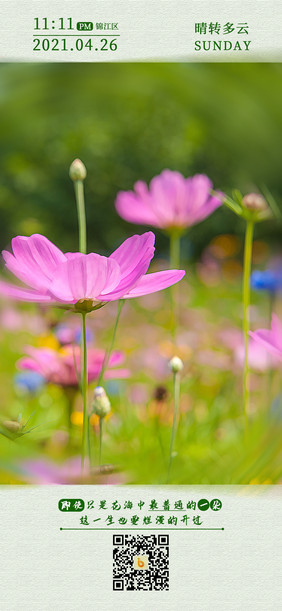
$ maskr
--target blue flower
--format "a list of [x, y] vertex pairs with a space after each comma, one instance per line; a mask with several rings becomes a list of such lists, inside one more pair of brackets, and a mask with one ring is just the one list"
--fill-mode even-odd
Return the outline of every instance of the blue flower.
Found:
[[277, 421], [282, 422], [282, 394], [278, 394], [273, 401], [271, 405], [270, 412], [270, 418]]
[[258, 271], [254, 271], [251, 276], [251, 286], [256, 290], [263, 290], [271, 292], [276, 292], [282, 289], [282, 272], [279, 270], [274, 270], [268, 269], [270, 270]]
[[108, 393], [112, 396], [117, 396], [122, 394], [123, 391], [124, 393], [124, 384], [122, 380], [107, 380], [106, 384], [105, 385]]
[[[86, 329], [86, 338], [87, 344], [89, 344], [93, 342], [94, 338], [94, 334], [90, 329]], [[81, 330], [79, 329], [78, 328], [75, 332], [75, 336], [74, 338], [76, 343], [79, 344], [80, 344], [81, 340]]]
[[44, 377], [40, 374], [34, 371], [27, 371], [18, 373], [14, 376], [14, 380], [15, 386], [19, 389], [23, 390], [30, 393], [34, 393], [38, 390], [41, 389], [45, 382]]

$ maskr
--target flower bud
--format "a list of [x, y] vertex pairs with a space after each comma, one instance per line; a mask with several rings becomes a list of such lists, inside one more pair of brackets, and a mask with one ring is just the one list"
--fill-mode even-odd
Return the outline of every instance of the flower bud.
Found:
[[69, 172], [70, 177], [73, 181], [77, 181], [78, 180], [83, 181], [86, 177], [87, 173], [86, 168], [82, 161], [79, 159], [75, 159], [72, 163], [70, 167]]
[[249, 193], [244, 196], [242, 200], [243, 205], [250, 210], [257, 212], [262, 212], [266, 210], [267, 210], [268, 206], [266, 201], [264, 197], [260, 194], [254, 193]]
[[22, 425], [20, 422], [16, 421], [11, 421], [7, 420], [3, 422], [3, 426], [8, 430], [13, 433], [15, 433], [21, 430], [22, 426]]
[[169, 365], [170, 370], [174, 373], [178, 373], [178, 372], [182, 371], [182, 370], [184, 366], [182, 361], [179, 357], [175, 356], [170, 360]]
[[93, 402], [92, 406], [93, 410], [94, 413], [101, 418], [104, 418], [111, 410], [111, 406], [110, 401], [103, 387], [98, 386], [94, 390]]

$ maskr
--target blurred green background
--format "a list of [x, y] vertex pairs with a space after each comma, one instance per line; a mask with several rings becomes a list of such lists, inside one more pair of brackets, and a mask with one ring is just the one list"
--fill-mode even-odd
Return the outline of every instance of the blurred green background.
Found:
[[[134, 231], [134, 227], [121, 220], [116, 214], [113, 203], [119, 189], [131, 189], [136, 179], [148, 180], [165, 168], [177, 169], [187, 176], [197, 172], [208, 173], [217, 189], [228, 192], [235, 187], [244, 192], [267, 185], [279, 204], [282, 190], [281, 153], [282, 112], [282, 64], [141, 64], [1, 64], [0, 69], [0, 145], [1, 167], [0, 194], [0, 245], [4, 248], [15, 234], [43, 233], [64, 249], [75, 250], [77, 242], [77, 225], [72, 184], [68, 176], [69, 165], [75, 157], [80, 157], [89, 169], [86, 186], [89, 250], [109, 251]], [[241, 233], [244, 225], [227, 210], [220, 210], [190, 232], [194, 255], [198, 255], [212, 237], [221, 233]], [[264, 224], [263, 235], [275, 244], [281, 239], [281, 229], [274, 223]], [[158, 234], [158, 252], [166, 252], [166, 238]]]

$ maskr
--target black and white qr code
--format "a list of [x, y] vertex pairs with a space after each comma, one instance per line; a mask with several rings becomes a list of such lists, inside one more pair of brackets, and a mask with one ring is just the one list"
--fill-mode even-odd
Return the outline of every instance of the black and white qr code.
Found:
[[123, 535], [113, 535], [113, 590], [127, 591], [134, 590], [169, 590], [169, 535], [165, 534], [153, 535], [146, 536], [140, 535]]

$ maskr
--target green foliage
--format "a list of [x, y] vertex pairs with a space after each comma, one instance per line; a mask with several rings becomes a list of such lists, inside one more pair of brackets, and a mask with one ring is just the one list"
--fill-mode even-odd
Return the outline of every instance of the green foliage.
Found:
[[[212, 178], [215, 188], [230, 193], [235, 186], [245, 193], [265, 185], [277, 201], [281, 201], [282, 184], [281, 167], [282, 93], [281, 64], [141, 64], [1, 64], [0, 69], [0, 153], [1, 169], [0, 192], [0, 243], [3, 248], [14, 235], [42, 232], [65, 249], [76, 249], [77, 237], [73, 187], [68, 175], [68, 167], [76, 156], [84, 161], [88, 171], [86, 190], [89, 249], [108, 252], [126, 236], [142, 230], [121, 220], [115, 212], [113, 203], [117, 192], [122, 189], [131, 189], [137, 179], [149, 180], [166, 167], [179, 170], [186, 175], [204, 171]], [[220, 210], [191, 231], [190, 236], [196, 255], [213, 235], [224, 232], [242, 232], [242, 223], [227, 210]], [[270, 222], [266, 230], [273, 241], [279, 241], [281, 228]], [[166, 249], [166, 238], [159, 234], [159, 249]]]

